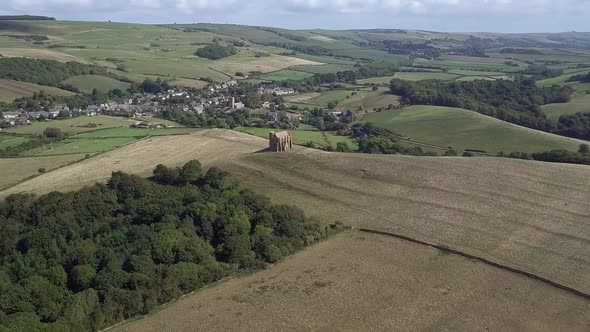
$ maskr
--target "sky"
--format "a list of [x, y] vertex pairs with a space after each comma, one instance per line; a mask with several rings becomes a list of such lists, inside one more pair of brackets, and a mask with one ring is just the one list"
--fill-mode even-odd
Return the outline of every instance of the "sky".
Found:
[[590, 31], [590, 0], [363, 0], [175, 0], [0, 0], [0, 15], [23, 14], [51, 16], [61, 20], [115, 21], [141, 23], [225, 23], [280, 27], [298, 29], [324, 28], [331, 29], [394, 28], [457, 32], [543, 32]]

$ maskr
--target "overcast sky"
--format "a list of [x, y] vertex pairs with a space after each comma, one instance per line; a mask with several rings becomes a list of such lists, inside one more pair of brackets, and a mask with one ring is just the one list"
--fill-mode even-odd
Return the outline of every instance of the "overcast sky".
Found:
[[590, 31], [590, 0], [363, 0], [193, 0], [0, 0], [0, 14], [30, 14], [51, 16], [64, 20], [107, 20], [144, 23], [191, 23], [204, 22], [258, 25], [291, 28], [316, 28], [339, 29], [362, 28], [398, 28], [474, 32], [482, 31], [499, 32], [535, 32]]

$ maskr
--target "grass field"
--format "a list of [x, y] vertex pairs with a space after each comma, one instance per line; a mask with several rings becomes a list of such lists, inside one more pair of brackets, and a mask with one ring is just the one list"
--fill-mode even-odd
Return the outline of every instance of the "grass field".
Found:
[[263, 80], [272, 81], [297, 80], [305, 79], [306, 78], [312, 76], [312, 74], [301, 71], [289, 70], [282, 70], [280, 71], [272, 72], [259, 77], [259, 79]]
[[74, 93], [54, 87], [47, 86], [30, 83], [11, 80], [5, 79], [0, 79], [0, 101], [10, 102], [17, 98], [28, 96], [32, 96], [33, 94], [38, 92], [43, 91], [51, 95], [62, 96], [69, 96], [74, 95]]
[[[347, 136], [339, 136], [331, 132], [321, 132], [317, 130], [311, 130], [307, 129], [301, 130], [293, 130], [289, 131], [295, 144], [304, 145], [309, 142], [312, 142], [316, 145], [326, 147], [331, 146], [335, 148], [339, 142], [346, 142], [351, 148], [356, 149], [357, 147], [356, 141]], [[242, 132], [257, 136], [263, 138], [268, 138], [268, 134], [271, 129], [265, 128], [246, 127], [238, 129]]]
[[37, 170], [44, 168], [48, 171], [67, 165], [72, 162], [81, 160], [86, 156], [82, 155], [69, 155], [65, 156], [40, 157], [20, 158], [0, 158], [0, 191], [19, 182], [40, 174]]
[[387, 88], [376, 91], [360, 91], [355, 95], [351, 96], [338, 104], [338, 108], [345, 109], [357, 110], [361, 107], [366, 111], [370, 111], [382, 108], [388, 109], [389, 105], [397, 106], [400, 104], [398, 96], [393, 95], [388, 92]]
[[578, 331], [590, 323], [588, 302], [534, 281], [454, 256], [446, 256], [435, 250], [380, 236], [349, 232], [298, 253], [282, 262], [256, 274], [230, 280], [187, 297], [143, 319], [119, 326], [113, 330], [119, 332], [194, 331], [196, 326], [204, 331], [215, 330], [268, 331], [273, 330], [326, 331], [478, 330], [484, 326], [491, 330], [515, 330], [524, 331], [537, 329]]
[[325, 107], [327, 107], [328, 103], [333, 102], [338, 103], [346, 99], [347, 96], [351, 96], [352, 91], [348, 90], [329, 90], [322, 92], [319, 96], [309, 99], [306, 103], [318, 105]]
[[411, 81], [432, 80], [441, 80], [446, 81], [455, 79], [461, 76], [452, 74], [440, 72], [398, 72], [393, 76], [372, 78], [360, 80], [357, 82], [360, 84], [382, 84], [389, 83], [393, 79], [399, 79]]
[[537, 152], [555, 149], [566, 149], [572, 151], [577, 151], [580, 141], [522, 127], [466, 110], [460, 109], [431, 106], [413, 106], [397, 111], [386, 111], [367, 115], [363, 118], [363, 122], [372, 122], [377, 125], [407, 136], [415, 140], [441, 146], [450, 146], [461, 149], [476, 149], [491, 152]]
[[0, 149], [6, 149], [4, 148], [15, 146], [26, 142], [30, 140], [29, 138], [25, 137], [5, 136], [0, 136]]
[[349, 70], [354, 70], [353, 64], [328, 64], [321, 65], [303, 65], [295, 66], [291, 67], [292, 70], [296, 70], [313, 74], [323, 74]]
[[581, 69], [574, 71], [568, 71], [570, 72], [563, 75], [543, 80], [537, 81], [537, 85], [540, 86], [549, 86], [559, 84], [563, 84], [567, 82], [570, 78], [577, 75], [584, 74], [588, 73], [590, 70], [586, 68], [587, 69]]
[[62, 83], [70, 84], [77, 88], [81, 91], [87, 93], [92, 93], [93, 89], [96, 89], [103, 92], [107, 92], [112, 89], [119, 89], [125, 91], [131, 84], [123, 82], [104, 76], [98, 75], [81, 75], [72, 77]]
[[[564, 165], [498, 158], [442, 158], [328, 153], [299, 147], [288, 153], [260, 153], [267, 145], [266, 139], [224, 130], [207, 130], [191, 135], [150, 138], [38, 177], [1, 192], [0, 196], [20, 192], [43, 192], [74, 189], [106, 179], [112, 171], [120, 170], [147, 176], [159, 162], [174, 166], [191, 159], [201, 160], [205, 167], [216, 165], [231, 172], [246, 185], [271, 197], [274, 202], [300, 205], [309, 215], [327, 223], [338, 221], [348, 225], [395, 232], [455, 248], [535, 273], [586, 292], [590, 291], [590, 246], [589, 211], [586, 203], [590, 200], [590, 168], [579, 165]], [[188, 297], [162, 311], [151, 316], [155, 320], [137, 321], [135, 330], [160, 330], [165, 326], [178, 330], [194, 330], [196, 318], [200, 327], [236, 329], [278, 329], [301, 326], [305, 329], [339, 327], [341, 323], [388, 330], [399, 328], [471, 330], [486, 326], [500, 330], [526, 329], [532, 326], [574, 330], [587, 318], [585, 304], [554, 288], [473, 262], [394, 240], [363, 235], [353, 242], [344, 235], [300, 253], [257, 274], [223, 283]], [[252, 319], [257, 314], [264, 315], [268, 319]]]
[[571, 101], [567, 103], [553, 104], [545, 105], [541, 107], [542, 111], [553, 121], [557, 121], [560, 115], [574, 114], [580, 112], [584, 113], [586, 112], [590, 112], [590, 94], [579, 94], [573, 96]]
[[89, 139], [79, 138], [72, 138], [53, 144], [49, 144], [42, 147], [26, 151], [23, 155], [32, 156], [48, 156], [74, 154], [92, 154], [106, 152], [138, 140], [136, 137], [115, 137], [113, 138], [106, 138], [102, 139], [98, 138]]
[[137, 137], [157, 136], [178, 135], [194, 133], [200, 129], [190, 128], [180, 128], [158, 129], [150, 129], [128, 128], [112, 128], [110, 129], [98, 130], [86, 133], [82, 133], [72, 137], [76, 139], [84, 138], [82, 139], [101, 138], [114, 138]]
[[[49, 127], [56, 128], [60, 128], [64, 133], [71, 134], [75, 134], [88, 131], [93, 131], [98, 129], [118, 127], [128, 127], [136, 121], [136, 120], [119, 117], [101, 116], [96, 116], [94, 117], [79, 117], [63, 120], [55, 120], [44, 122], [35, 122], [31, 125], [23, 127], [18, 127], [7, 129], [6, 132], [21, 134], [42, 134], [45, 129]], [[86, 127], [81, 127], [89, 124], [90, 123], [100, 125], [96, 128]]]

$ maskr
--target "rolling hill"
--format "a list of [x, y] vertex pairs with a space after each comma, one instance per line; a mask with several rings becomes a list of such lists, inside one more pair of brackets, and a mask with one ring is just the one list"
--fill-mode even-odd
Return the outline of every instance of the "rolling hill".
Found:
[[396, 133], [406, 136], [413, 140], [444, 147], [450, 146], [461, 149], [474, 149], [494, 153], [501, 152], [540, 152], [555, 149], [566, 149], [574, 152], [583, 141], [568, 138], [523, 127], [512, 124], [468, 110], [433, 106], [413, 106], [398, 110], [368, 114], [363, 118], [363, 122], [371, 122], [378, 126], [389, 129]]
[[72, 92], [61, 89], [55, 87], [40, 85], [32, 83], [16, 81], [7, 79], [0, 79], [0, 101], [10, 102], [17, 98], [28, 96], [32, 96], [33, 94], [38, 92], [43, 91], [51, 95], [64, 96], [70, 96], [75, 94]]
[[[207, 166], [216, 165], [232, 172], [241, 182], [271, 197], [275, 203], [297, 204], [312, 216], [326, 223], [338, 221], [347, 225], [393, 232], [447, 246], [530, 272], [590, 293], [589, 230], [590, 168], [576, 165], [549, 164], [519, 160], [488, 158], [442, 158], [329, 153], [299, 147], [288, 153], [265, 153], [266, 140], [231, 131], [205, 130], [189, 136], [154, 137], [45, 174], [1, 192], [1, 196], [21, 192], [44, 193], [55, 190], [72, 190], [107, 178], [111, 171], [120, 170], [147, 176], [157, 163], [177, 165], [191, 159], [199, 159]], [[539, 282], [498, 269], [401, 241], [376, 236], [347, 233], [278, 264], [269, 270], [220, 284], [191, 296], [148, 318], [118, 327], [122, 331], [158, 330], [165, 324], [181, 331], [193, 330], [196, 318], [202, 327], [213, 326], [223, 319], [223, 328], [274, 329], [297, 322], [308, 328], [336, 324], [338, 317], [347, 317], [343, 324], [368, 324], [376, 328], [411, 326], [458, 328], [483, 325], [508, 329], [531, 328], [540, 322], [549, 326], [577, 328], [572, 322], [587, 325], [588, 302]], [[272, 317], [269, 321], [239, 314], [253, 311]], [[439, 309], [415, 316], [409, 313], [424, 311], [423, 301]], [[288, 302], [292, 322], [281, 314]], [[200, 304], [209, 302], [208, 309], [203, 309]], [[392, 320], [369, 317], [397, 317]], [[310, 303], [327, 304], [320, 308]], [[471, 316], [471, 324], [463, 319]], [[408, 315], [392, 314], [407, 311]], [[231, 318], [223, 316], [232, 311]]]

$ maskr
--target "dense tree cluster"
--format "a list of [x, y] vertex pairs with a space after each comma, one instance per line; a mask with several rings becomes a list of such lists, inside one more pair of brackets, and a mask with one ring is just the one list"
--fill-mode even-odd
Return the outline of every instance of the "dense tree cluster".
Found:
[[561, 115], [559, 118], [557, 125], [556, 133], [561, 135], [583, 139], [590, 140], [590, 112], [585, 113], [580, 113]]
[[372, 41], [360, 42], [358, 46], [372, 48], [385, 51], [392, 54], [401, 54], [405, 55], [410, 54], [417, 54], [425, 58], [432, 59], [441, 56], [441, 50], [426, 43], [401, 40], [381, 40], [377, 41]]
[[529, 65], [525, 70], [521, 71], [522, 74], [530, 76], [533, 80], [541, 80], [555, 77], [563, 75], [564, 73], [563, 69], [553, 69], [548, 67], [544, 65]]
[[22, 194], [8, 197], [0, 206], [0, 330], [43, 331], [96, 331], [119, 321], [149, 312], [157, 306], [210, 283], [238, 270], [261, 268], [327, 236], [332, 231], [306, 218], [302, 210], [291, 206], [271, 204], [269, 199], [239, 186], [224, 172], [214, 167], [202, 175], [199, 162], [193, 161], [179, 168], [157, 167], [151, 180], [118, 172], [114, 173], [107, 184], [99, 184], [71, 193], [54, 192], [37, 198]]
[[356, 65], [356, 70], [341, 71], [334, 73], [317, 74], [304, 80], [308, 84], [313, 86], [325, 83], [331, 83], [342, 82], [355, 83], [356, 79], [361, 79], [375, 77], [392, 76], [397, 70], [397, 66], [394, 64], [386, 62], [372, 62], [374, 63], [360, 64]]
[[554, 86], [542, 88], [536, 86], [533, 79], [518, 78], [513, 81], [509, 80], [500, 80], [492, 81], [480, 80], [469, 82], [456, 82], [446, 83], [434, 81], [411, 82], [394, 79], [390, 83], [391, 92], [402, 97], [404, 103], [409, 104], [434, 105], [463, 108], [471, 110], [506, 121], [532, 128], [547, 131], [553, 131], [555, 127], [542, 111], [539, 106], [544, 104], [569, 102], [571, 95], [571, 88], [567, 87]]
[[588, 144], [581, 144], [577, 152], [562, 150], [554, 150], [545, 152], [533, 153], [514, 152], [507, 154], [501, 152], [496, 156], [510, 158], [541, 161], [546, 162], [565, 163], [590, 165], [590, 149]]
[[[150, 79], [145, 79], [142, 83], [138, 84], [132, 84], [128, 90], [129, 93], [139, 93], [137, 92], [146, 93], [150, 93], [154, 94], [161, 93], [167, 91], [170, 87], [169, 83], [158, 78], [155, 81]], [[114, 90], [112, 93], [115, 95], [120, 94]]]
[[590, 83], [590, 72], [586, 74], [576, 75], [571, 77], [568, 81], [569, 82], [577, 82], [586, 83]]
[[500, 53], [505, 54], [520, 54], [539, 55], [543, 55], [544, 53], [536, 49], [515, 48], [514, 48], [504, 48], [500, 50]]
[[76, 62], [71, 62], [63, 63], [51, 60], [30, 59], [24, 58], [0, 58], [0, 78], [3, 78], [52, 86], [57, 86], [63, 81], [73, 76], [91, 74], [106, 74], [106, 69], [96, 66], [83, 64]]
[[233, 46], [225, 46], [218, 44], [213, 44], [198, 49], [195, 53], [195, 55], [212, 60], [217, 60], [237, 54], [238, 50]]

